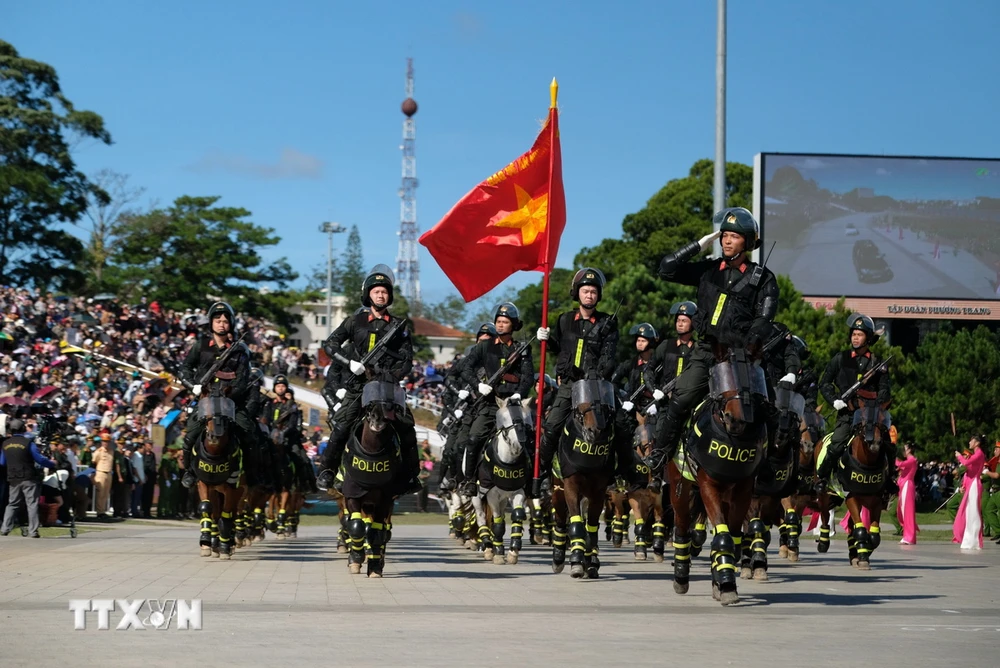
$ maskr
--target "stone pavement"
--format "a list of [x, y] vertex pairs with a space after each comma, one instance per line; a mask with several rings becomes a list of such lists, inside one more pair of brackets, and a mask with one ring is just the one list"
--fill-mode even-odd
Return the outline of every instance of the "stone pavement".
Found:
[[[991, 662], [1000, 641], [997, 588], [1000, 548], [988, 543], [982, 553], [964, 554], [950, 544], [928, 543], [902, 548], [888, 534], [867, 574], [853, 569], [845, 562], [846, 543], [838, 539], [828, 555], [818, 555], [806, 536], [802, 561], [793, 565], [772, 555], [771, 580], [763, 583], [740, 581], [740, 605], [725, 609], [711, 599], [706, 557], [696, 558], [690, 594], [681, 597], [672, 593], [670, 563], [634, 562], [630, 551], [602, 544], [602, 577], [595, 581], [573, 581], [567, 573], [552, 575], [546, 548], [528, 546], [516, 566], [493, 566], [446, 538], [444, 526], [396, 526], [384, 580], [348, 575], [345, 555], [336, 555], [333, 526], [302, 526], [298, 540], [269, 540], [241, 551], [229, 562], [198, 557], [196, 526], [125, 524], [111, 530], [81, 534], [77, 539], [0, 538], [0, 665], [144, 665], [330, 665], [401, 666], [601, 664], [650, 665], [682, 660], [712, 666], [735, 662], [750, 668], [787, 660], [812, 666], [875, 665], [881, 667]], [[111, 613], [112, 630], [97, 630], [96, 613], [89, 613], [86, 631], [74, 631], [69, 599], [203, 598], [203, 631], [114, 631], [121, 611]]]

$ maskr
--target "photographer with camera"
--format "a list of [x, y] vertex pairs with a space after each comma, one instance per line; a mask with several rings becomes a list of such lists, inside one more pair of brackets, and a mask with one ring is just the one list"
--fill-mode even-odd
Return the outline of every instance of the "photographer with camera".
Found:
[[28, 516], [28, 529], [32, 537], [39, 538], [39, 526], [38, 503], [41, 479], [40, 471], [35, 465], [52, 469], [57, 469], [57, 463], [42, 456], [33, 438], [26, 433], [24, 420], [17, 417], [8, 421], [7, 430], [12, 436], [4, 440], [0, 454], [0, 466], [7, 465], [7, 480], [9, 487], [9, 501], [0, 530], [0, 535], [7, 536], [13, 527], [19, 507], [25, 505]]

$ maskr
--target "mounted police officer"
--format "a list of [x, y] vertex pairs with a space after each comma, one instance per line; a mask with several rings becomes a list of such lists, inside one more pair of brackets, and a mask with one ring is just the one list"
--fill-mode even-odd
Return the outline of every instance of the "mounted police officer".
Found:
[[[615, 358], [619, 335], [616, 318], [597, 309], [606, 283], [603, 273], [598, 269], [587, 267], [575, 273], [569, 294], [579, 305], [578, 309], [561, 314], [556, 320], [554, 327], [540, 327], [537, 332], [537, 339], [548, 341], [548, 345], [557, 356], [556, 370], [559, 386], [551, 407], [544, 421], [540, 457], [540, 478], [545, 479], [551, 471], [552, 460], [564, 427], [572, 412], [572, 384], [580, 379], [610, 380], [615, 370]], [[617, 454], [617, 473], [635, 484], [645, 484], [633, 463], [630, 434], [621, 434], [616, 432], [614, 442]]]
[[[656, 382], [662, 387], [680, 375], [694, 346], [693, 333], [693, 319], [697, 312], [697, 305], [690, 300], [673, 304], [668, 312], [676, 318], [674, 325], [676, 336], [664, 339], [656, 348], [653, 357], [653, 363], [662, 369]], [[660, 401], [662, 395], [655, 400]]]
[[[847, 323], [850, 334], [851, 349], [836, 353], [827, 366], [820, 381], [820, 391], [825, 399], [837, 412], [835, 427], [824, 460], [816, 472], [821, 486], [827, 480], [849, 444], [854, 414], [859, 405], [853, 396], [845, 402], [840, 395], [858, 381], [871, 369], [882, 363], [869, 349], [878, 339], [873, 320], [866, 315], [855, 313], [850, 316]], [[889, 373], [884, 369], [874, 375], [856, 391], [855, 396], [869, 401], [873, 400], [884, 408], [891, 404], [891, 395]], [[891, 492], [895, 483], [896, 465], [895, 444], [888, 441], [883, 444], [889, 469], [888, 484]]]
[[[632, 327], [629, 334], [634, 340], [636, 355], [620, 365], [615, 373], [616, 377], [625, 378], [626, 400], [622, 402], [617, 428], [631, 432], [634, 428], [633, 420], [637, 412], [655, 416], [656, 408], [654, 401], [654, 392], [662, 393], [656, 386], [659, 375], [654, 357], [654, 351], [660, 337], [652, 324], [645, 322]], [[646, 388], [632, 400], [627, 399], [640, 388]]]
[[265, 413], [268, 403], [262, 389], [264, 378], [263, 370], [252, 364], [251, 369], [246, 410], [248, 416], [254, 426], [248, 446], [254, 448], [252, 456], [244, 458], [246, 480], [248, 487], [270, 484], [269, 455], [269, 449], [264, 441], [263, 433], [259, 425]]
[[443, 492], [452, 489], [455, 477], [462, 474], [461, 468], [460, 443], [467, 443], [471, 427], [475, 416], [472, 410], [463, 410], [460, 406], [465, 405], [462, 396], [468, 397], [469, 386], [462, 376], [469, 355], [479, 342], [495, 340], [498, 336], [498, 332], [492, 323], [483, 323], [478, 330], [476, 336], [476, 343], [467, 347], [462, 356], [455, 360], [445, 377], [442, 401], [445, 410], [437, 430], [443, 433], [447, 423], [447, 438], [442, 453], [439, 486]]
[[[229, 304], [220, 301], [212, 304], [207, 313], [209, 320], [209, 332], [198, 337], [181, 366], [180, 373], [182, 379], [192, 386], [192, 394], [197, 398], [204, 392], [214, 392], [217, 388], [220, 394], [226, 396], [235, 403], [235, 428], [233, 436], [237, 445], [248, 443], [254, 427], [248, 415], [246, 405], [249, 397], [250, 377], [250, 351], [241, 341], [212, 379], [208, 379], [206, 387], [200, 384], [204, 376], [222, 355], [234, 344], [235, 312]], [[205, 422], [192, 415], [189, 419], [183, 447], [182, 464], [185, 471], [182, 481], [183, 486], [189, 487], [197, 480], [191, 469], [192, 450], [204, 434]]]
[[[494, 339], [481, 341], [472, 348], [462, 366], [462, 378], [468, 386], [475, 388], [475, 394], [479, 399], [466, 446], [464, 473], [466, 480], [473, 486], [483, 447], [496, 430], [497, 403], [491, 396], [517, 404], [530, 393], [534, 375], [534, 370], [530, 346], [525, 349], [493, 386], [486, 382], [506, 364], [518, 347], [513, 338], [513, 333], [524, 327], [515, 304], [505, 302], [496, 307], [493, 314], [493, 324], [497, 335]], [[469, 390], [462, 389], [458, 396], [462, 401], [470, 396]]]
[[808, 345], [800, 336], [792, 335], [792, 343], [795, 347], [800, 363], [800, 368], [795, 381], [794, 390], [805, 397], [805, 407], [807, 411], [815, 411], [817, 407], [819, 384], [819, 378], [814, 370], [806, 365], [811, 355]]
[[[721, 229], [662, 258], [659, 270], [661, 279], [698, 287], [694, 326], [700, 338], [690, 353], [672, 394], [668, 408], [657, 421], [656, 448], [649, 464], [656, 473], [662, 471], [662, 463], [674, 455], [683, 429], [692, 410], [707, 394], [710, 368], [714, 362], [713, 346], [718, 345], [734, 348], [744, 348], [757, 355], [772, 329], [771, 323], [777, 312], [779, 291], [777, 281], [771, 271], [751, 261], [748, 254], [760, 245], [760, 225], [748, 210], [739, 207], [725, 209], [715, 214], [712, 223], [719, 224]], [[720, 239], [723, 258], [688, 262], [700, 252], [710, 249], [715, 239]]]
[[[334, 427], [323, 455], [323, 470], [317, 480], [318, 489], [326, 490], [333, 485], [350, 433], [362, 414], [361, 397], [367, 373], [375, 379], [398, 383], [404, 380], [412, 368], [413, 355], [412, 342], [405, 325], [385, 345], [384, 354], [374, 368], [366, 369], [359, 359], [350, 359], [349, 368], [352, 375], [335, 394], [342, 405], [334, 416]], [[381, 264], [375, 266], [364, 279], [361, 292], [363, 308], [345, 319], [323, 344], [324, 350], [332, 358], [346, 341], [353, 341], [353, 355], [360, 358], [372, 350], [380, 340], [400, 319], [390, 315], [389, 308], [393, 302], [394, 278], [388, 266]], [[417, 448], [413, 417], [407, 406], [397, 412], [396, 429], [399, 437], [402, 460], [401, 485], [396, 492], [401, 495], [418, 491], [421, 487], [419, 480], [419, 452]]]

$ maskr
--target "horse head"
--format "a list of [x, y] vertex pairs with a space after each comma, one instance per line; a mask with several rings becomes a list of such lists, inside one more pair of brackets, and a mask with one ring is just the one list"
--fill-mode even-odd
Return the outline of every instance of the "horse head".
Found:
[[652, 451], [654, 443], [654, 431], [652, 426], [647, 423], [647, 417], [644, 413], [640, 412], [637, 416], [638, 425], [634, 433], [634, 447], [636, 452], [642, 460], [650, 455]]
[[573, 383], [571, 390], [571, 402], [574, 418], [586, 441], [592, 443], [604, 443], [610, 441], [610, 433], [613, 427], [615, 406], [614, 387], [610, 382], [601, 380], [580, 380]]
[[533, 424], [532, 414], [529, 408], [518, 403], [511, 404], [507, 399], [498, 399], [498, 410], [496, 415], [497, 437], [497, 456], [503, 464], [512, 464], [518, 461], [524, 451], [524, 446], [530, 441]]
[[211, 392], [208, 396], [203, 396], [198, 403], [198, 416], [205, 422], [204, 443], [207, 453], [212, 456], [217, 456], [222, 454], [228, 446], [229, 440], [230, 427], [235, 421], [235, 403], [229, 398], [231, 387]]
[[713, 412], [716, 422], [722, 425], [727, 433], [736, 437], [742, 436], [748, 429], [760, 424], [766, 419], [763, 406], [767, 393], [763, 369], [752, 363], [746, 352], [741, 349], [733, 349], [722, 361], [717, 354], [717, 361], [710, 371], [709, 386], [709, 394], [714, 405]]
[[377, 445], [380, 450], [385, 434], [391, 434], [390, 426], [397, 420], [400, 413], [405, 410], [405, 394], [399, 385], [386, 381], [373, 380], [365, 384], [362, 393], [363, 430], [362, 447], [367, 451]]

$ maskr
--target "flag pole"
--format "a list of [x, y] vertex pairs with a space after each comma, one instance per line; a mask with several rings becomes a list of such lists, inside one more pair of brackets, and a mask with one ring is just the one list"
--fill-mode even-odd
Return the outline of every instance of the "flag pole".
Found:
[[[544, 412], [544, 398], [547, 341], [543, 339], [540, 343], [540, 364], [537, 391], [537, 414], [535, 436], [535, 446], [532, 489], [532, 497], [539, 498], [541, 491], [540, 468], [540, 450]], [[541, 327], [548, 327], [549, 286], [551, 269], [551, 263], [549, 259], [551, 232], [550, 216], [552, 207], [548, 206], [546, 212], [546, 222], [544, 246], [543, 295], [541, 319]], [[550, 85], [550, 108], [548, 121], [550, 136], [549, 165], [550, 189], [555, 157], [554, 142], [555, 123], [553, 122], [558, 113], [557, 106], [558, 84], [554, 77]]]

